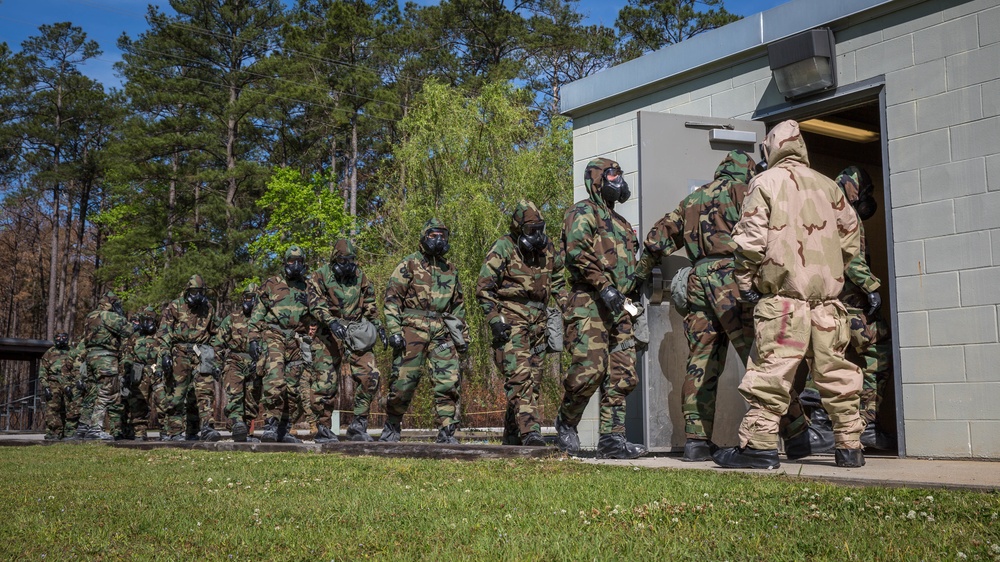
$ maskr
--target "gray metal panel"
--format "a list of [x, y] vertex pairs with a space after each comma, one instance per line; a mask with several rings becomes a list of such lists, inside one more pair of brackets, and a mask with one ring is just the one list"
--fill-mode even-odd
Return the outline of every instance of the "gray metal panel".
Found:
[[610, 106], [614, 98], [628, 98], [685, 73], [762, 48], [769, 42], [820, 26], [826, 25], [875, 8], [894, 5], [904, 7], [918, 2], [911, 0], [839, 0], [833, 1], [793, 0], [773, 8], [638, 58], [565, 85], [561, 91], [560, 112], [572, 116], [583, 114], [588, 106]]
[[[710, 142], [710, 127], [687, 127], [686, 123], [729, 125], [735, 130], [754, 132], [759, 143], [764, 138], [765, 126], [760, 122], [687, 116], [652, 112], [638, 112], [639, 142], [639, 184], [638, 194], [640, 209], [638, 231], [642, 239], [654, 223], [673, 209], [692, 189], [712, 180], [716, 169], [729, 150], [750, 148], [745, 144]], [[644, 443], [656, 452], [682, 447], [685, 441], [683, 416], [681, 412], [681, 391], [686, 369], [688, 349], [683, 329], [683, 318], [665, 303], [648, 307], [651, 336], [650, 350], [639, 361], [643, 372], [639, 389], [644, 407]], [[719, 385], [715, 432], [712, 438], [720, 445], [737, 445], [736, 430], [746, 406], [736, 389], [745, 367], [731, 346], [725, 369]], [[662, 262], [663, 279], [668, 282], [679, 268], [690, 264], [683, 252], [669, 257]]]

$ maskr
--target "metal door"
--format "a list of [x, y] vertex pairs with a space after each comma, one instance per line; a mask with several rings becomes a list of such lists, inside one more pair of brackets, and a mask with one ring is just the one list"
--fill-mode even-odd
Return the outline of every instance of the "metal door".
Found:
[[[675, 208], [681, 200], [694, 189], [712, 180], [716, 169], [729, 150], [742, 149], [753, 154], [765, 135], [765, 125], [761, 122], [648, 112], [638, 112], [639, 168], [639, 235], [641, 240], [656, 221]], [[683, 319], [669, 304], [669, 294], [664, 289], [678, 269], [690, 264], [683, 251], [663, 260], [654, 275], [648, 310], [651, 338], [649, 350], [640, 356], [639, 365], [642, 373], [640, 387], [630, 398], [628, 411], [638, 414], [628, 421], [630, 437], [641, 437], [651, 451], [668, 451], [682, 448], [685, 440], [683, 416], [681, 412], [681, 391], [685, 375], [688, 349], [683, 327]], [[713, 441], [724, 446], [737, 444], [737, 427], [746, 407], [736, 388], [745, 369], [731, 345], [727, 362], [719, 384]]]

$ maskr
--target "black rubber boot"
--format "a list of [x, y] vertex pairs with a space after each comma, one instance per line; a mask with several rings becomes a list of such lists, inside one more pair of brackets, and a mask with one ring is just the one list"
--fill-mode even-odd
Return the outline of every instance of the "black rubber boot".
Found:
[[266, 420], [264, 428], [260, 438], [261, 442], [270, 443], [279, 442], [278, 433], [278, 419], [273, 417]]
[[895, 437], [878, 430], [874, 424], [870, 424], [865, 428], [860, 437], [861, 443], [865, 449], [888, 450], [892, 450], [897, 448], [897, 441]]
[[115, 441], [114, 437], [106, 432], [99, 426], [89, 428], [84, 438], [86, 440], [90, 440]]
[[806, 427], [806, 429], [795, 436], [784, 440], [784, 449], [786, 457], [790, 460], [796, 460], [812, 455], [811, 442], [811, 436], [810, 427]]
[[184, 435], [180, 434], [178, 434], [169, 437], [169, 441], [174, 442], [183, 442], [187, 441], [187, 439]]
[[718, 450], [713, 456], [713, 459], [716, 464], [724, 468], [774, 469], [780, 466], [777, 449], [763, 450], [759, 450], [747, 447], [745, 448], [733, 447]]
[[278, 423], [277, 438], [278, 442], [291, 444], [302, 443], [302, 441], [290, 433], [291, 423], [286, 421]]
[[77, 428], [74, 437], [77, 440], [82, 440], [86, 439], [86, 436], [89, 431], [89, 427], [85, 424], [80, 423]]
[[401, 422], [394, 422], [386, 421], [379, 439], [380, 442], [399, 442], [401, 437]]
[[435, 442], [442, 444], [457, 444], [459, 443], [458, 439], [454, 437], [455, 432], [457, 428], [458, 423], [453, 423], [449, 425], [440, 428]]
[[835, 449], [835, 462], [837, 467], [855, 468], [865, 466], [865, 460], [861, 449]]
[[580, 445], [579, 436], [576, 427], [563, 422], [560, 416], [557, 416], [555, 422], [555, 428], [557, 432], [557, 439], [556, 443], [559, 450], [564, 451], [569, 454], [577, 454], [580, 449]]
[[535, 431], [531, 431], [520, 436], [521, 446], [541, 447], [547, 446], [547, 444], [539, 432]]
[[645, 448], [627, 441], [623, 433], [609, 433], [607, 434], [601, 434], [598, 442], [597, 453], [597, 458], [606, 459], [635, 459], [645, 454]]
[[700, 439], [688, 438], [685, 443], [683, 456], [681, 460], [687, 462], [700, 462], [712, 460], [712, 453], [716, 448], [708, 439]]
[[61, 436], [54, 434], [50, 433], [46, 433], [43, 439], [47, 441], [53, 441], [60, 440]]
[[221, 434], [216, 430], [209, 425], [203, 426], [198, 435], [198, 439], [201, 441], [212, 442], [218, 442], [221, 438]]
[[374, 441], [374, 439], [368, 432], [368, 418], [365, 416], [355, 416], [350, 425], [348, 426], [346, 434], [350, 441], [369, 442]]
[[232, 438], [234, 442], [247, 442], [249, 433], [249, 428], [242, 420], [235, 420], [232, 426]]
[[318, 424], [316, 432], [313, 439], [315, 443], [319, 443], [338, 442], [339, 440], [325, 424]]

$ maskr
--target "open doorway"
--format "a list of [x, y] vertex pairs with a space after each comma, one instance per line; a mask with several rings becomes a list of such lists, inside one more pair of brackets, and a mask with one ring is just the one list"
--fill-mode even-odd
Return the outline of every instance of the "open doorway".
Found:
[[[794, 116], [799, 122], [813, 169], [833, 179], [848, 166], [856, 166], [867, 171], [875, 187], [874, 195], [878, 205], [878, 211], [864, 223], [869, 268], [881, 281], [880, 295], [883, 301], [881, 315], [888, 327], [892, 325], [889, 288], [894, 285], [890, 277], [887, 218], [888, 212], [883, 172], [884, 140], [882, 136], [882, 110], [879, 98], [875, 97], [825, 111], [819, 108], [810, 108], [812, 112]], [[894, 354], [890, 353], [880, 393], [881, 397], [876, 426], [879, 431], [893, 438], [897, 437], [897, 404], [896, 395], [898, 384], [892, 362]], [[851, 350], [848, 355], [851, 360], [863, 367], [863, 359]], [[768, 118], [768, 129], [782, 119]], [[896, 452], [893, 448], [886, 452]]]

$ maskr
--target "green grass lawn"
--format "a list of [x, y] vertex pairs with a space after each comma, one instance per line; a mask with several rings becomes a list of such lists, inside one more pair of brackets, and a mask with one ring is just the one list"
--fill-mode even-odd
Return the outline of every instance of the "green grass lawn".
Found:
[[960, 491], [860, 488], [793, 481], [781, 477], [588, 465], [573, 460], [461, 461], [408, 460], [313, 454], [220, 453], [169, 449], [142, 452], [104, 446], [0, 447], [0, 560], [130, 559], [251, 560], [464, 559], [487, 560], [1000, 560], [1000, 494]]

